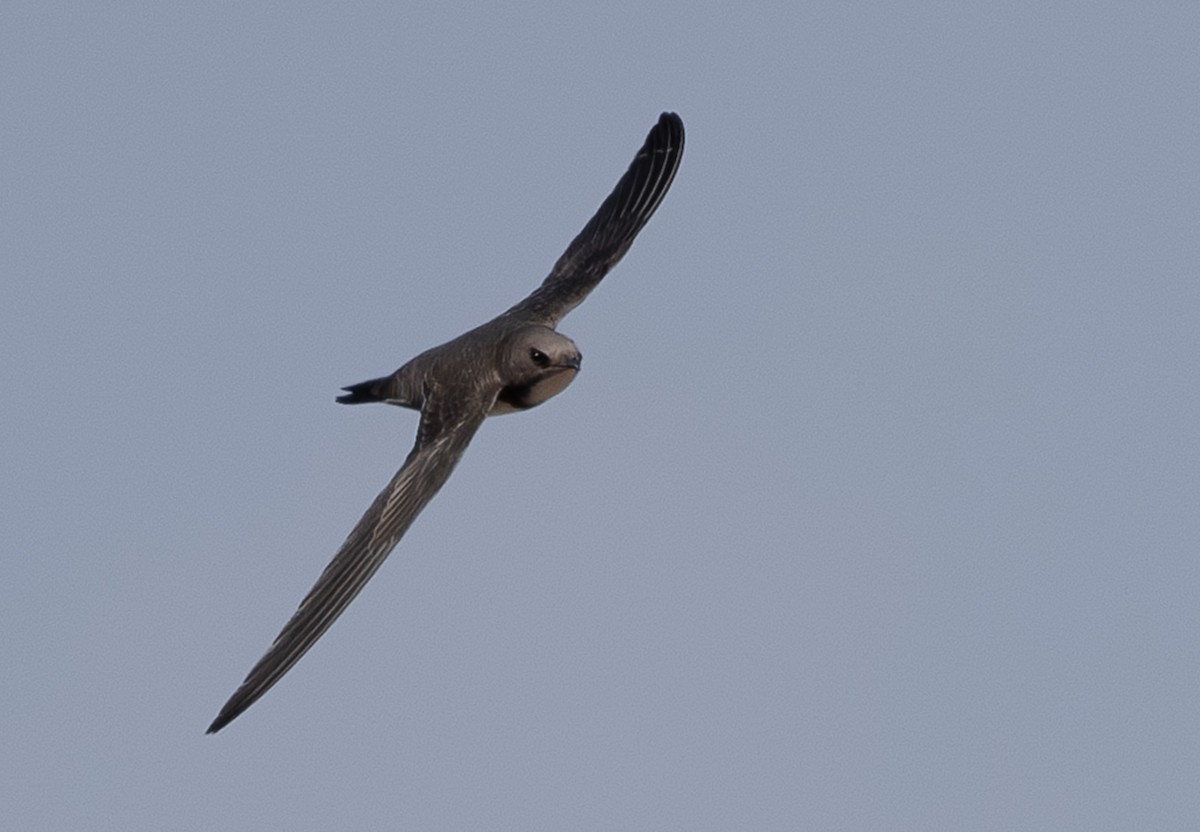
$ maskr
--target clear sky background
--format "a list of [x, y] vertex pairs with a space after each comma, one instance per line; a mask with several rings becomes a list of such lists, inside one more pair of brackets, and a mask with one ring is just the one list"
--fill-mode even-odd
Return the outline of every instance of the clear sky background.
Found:
[[[1200, 827], [1200, 5], [1180, 3], [184, 3], [59, 3], [8, 2], [0, 14], [0, 470], [0, 719], [3, 826], [16, 830], [446, 829], [581, 830], [1194, 830]], [[681, 113], [689, 142], [675, 186], [623, 262], [560, 327], [582, 347], [585, 369], [567, 392], [535, 411], [486, 422], [454, 476], [349, 611], [275, 689], [215, 738], [203, 732], [414, 441], [415, 413], [333, 403], [340, 386], [379, 375], [496, 314], [532, 290], [617, 180], [661, 110]]]

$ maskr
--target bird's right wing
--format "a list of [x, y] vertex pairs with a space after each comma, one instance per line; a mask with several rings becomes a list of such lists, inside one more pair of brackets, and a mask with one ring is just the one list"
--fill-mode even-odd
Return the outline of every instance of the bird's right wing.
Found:
[[361, 518], [276, 639], [221, 710], [206, 732], [214, 734], [248, 708], [284, 675], [322, 635], [351, 602], [383, 562], [422, 509], [446, 481], [478, 428], [490, 410], [494, 397], [465, 405], [456, 401], [453, 408], [444, 406], [437, 390], [427, 391], [416, 442], [402, 467]]
[[675, 113], [662, 113], [626, 172], [592, 218], [568, 247], [539, 288], [504, 314], [553, 326], [581, 302], [626, 252], [636, 236], [653, 214], [669, 189], [681, 161], [684, 144], [683, 122]]

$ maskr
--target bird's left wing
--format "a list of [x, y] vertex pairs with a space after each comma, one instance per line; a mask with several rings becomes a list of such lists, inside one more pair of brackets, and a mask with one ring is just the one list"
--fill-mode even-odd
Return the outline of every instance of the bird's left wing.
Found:
[[543, 283], [529, 296], [505, 312], [505, 316], [537, 322], [553, 327], [570, 311], [582, 301], [626, 252], [639, 232], [655, 212], [671, 185], [682, 157], [684, 142], [683, 121], [675, 113], [663, 113], [649, 133], [628, 169], [594, 215], [560, 257]]
[[416, 443], [398, 472], [358, 522], [265, 655], [260, 659], [206, 731], [215, 734], [255, 702], [292, 667], [340, 615], [384, 561], [421, 510], [446, 481], [489, 410], [495, 396], [466, 404], [457, 400], [450, 406], [436, 390], [427, 390]]

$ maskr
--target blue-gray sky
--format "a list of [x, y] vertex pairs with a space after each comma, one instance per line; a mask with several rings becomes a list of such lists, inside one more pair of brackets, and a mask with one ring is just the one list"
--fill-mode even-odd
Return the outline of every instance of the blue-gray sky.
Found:
[[[0, 12], [0, 351], [2, 799], [11, 829], [179, 829], [1193, 830], [1200, 826], [1200, 512], [1200, 49], [1200, 8], [1195, 3], [357, 4], [10, 3]], [[338, 387], [378, 375], [499, 312], [531, 290], [608, 192], [662, 109], [684, 116], [689, 145], [673, 190], [622, 263], [561, 327], [584, 350], [584, 372], [566, 393], [532, 413], [488, 420], [451, 480], [344, 617], [274, 690], [215, 738], [202, 732], [411, 446], [416, 415], [393, 408], [336, 406]]]

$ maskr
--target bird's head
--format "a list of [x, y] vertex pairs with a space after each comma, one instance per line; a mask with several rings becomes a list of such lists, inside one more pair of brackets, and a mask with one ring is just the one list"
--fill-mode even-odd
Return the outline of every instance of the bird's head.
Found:
[[581, 352], [572, 340], [548, 327], [538, 325], [521, 328], [505, 340], [500, 364], [504, 388], [497, 405], [497, 412], [529, 408], [542, 403], [563, 390], [574, 378], [581, 366]]

